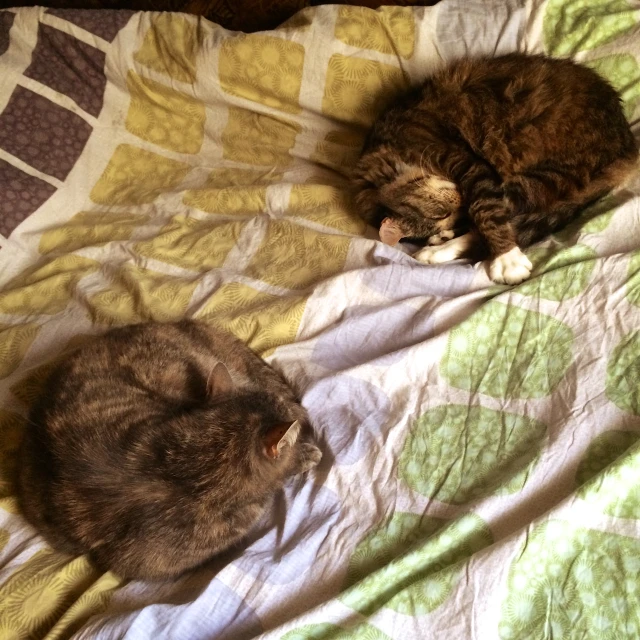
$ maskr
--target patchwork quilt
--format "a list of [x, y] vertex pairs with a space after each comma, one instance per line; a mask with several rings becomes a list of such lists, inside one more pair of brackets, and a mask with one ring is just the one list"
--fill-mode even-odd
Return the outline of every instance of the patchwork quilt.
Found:
[[[333, 6], [304, 10], [277, 30], [247, 35], [230, 32], [202, 19], [177, 13], [94, 12], [29, 8], [0, 11], [0, 639], [81, 639], [352, 640], [640, 638], [640, 177], [585, 212], [577, 222], [527, 252], [535, 267], [532, 279], [516, 287], [492, 285], [482, 264], [421, 265], [404, 249], [386, 247], [354, 214], [345, 182], [371, 122], [387, 98], [459, 56], [524, 51], [575, 57], [602, 73], [621, 93], [626, 114], [640, 135], [640, 1], [629, 0], [444, 0], [434, 7], [379, 9]], [[16, 453], [29, 407], [52, 363], [66, 351], [115, 325], [196, 317], [230, 330], [284, 373], [304, 398], [325, 454], [319, 468], [288, 483], [259, 527], [236, 551], [171, 584], [147, 584], [96, 571], [84, 557], [68, 558], [51, 550], [21, 516], [15, 497]]]

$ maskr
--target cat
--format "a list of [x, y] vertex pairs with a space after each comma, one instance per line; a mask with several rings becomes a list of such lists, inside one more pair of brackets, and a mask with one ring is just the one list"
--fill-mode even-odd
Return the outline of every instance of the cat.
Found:
[[518, 284], [529, 277], [533, 266], [521, 250], [574, 219], [585, 207], [623, 183], [637, 167], [638, 147], [624, 114], [619, 96], [610, 84], [589, 68], [569, 60], [516, 53], [493, 58], [463, 59], [438, 72], [382, 113], [374, 124], [352, 176], [356, 210], [365, 221], [379, 228], [380, 239], [391, 246], [403, 238], [427, 240], [427, 246], [413, 256], [424, 263], [444, 263], [474, 253], [490, 258], [489, 277], [497, 283]]
[[178, 577], [240, 541], [255, 525], [286, 478], [309, 470], [319, 463], [321, 452], [312, 439], [307, 414], [282, 376], [233, 336], [197, 321], [185, 320], [171, 324], [148, 323], [114, 329], [63, 358], [51, 371], [43, 391], [31, 409], [20, 456], [18, 495], [25, 517], [55, 549], [74, 555], [87, 553], [97, 567], [131, 579], [161, 580]]

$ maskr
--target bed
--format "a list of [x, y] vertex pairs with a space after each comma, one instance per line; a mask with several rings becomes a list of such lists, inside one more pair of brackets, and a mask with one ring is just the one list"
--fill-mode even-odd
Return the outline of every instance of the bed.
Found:
[[[531, 280], [514, 287], [492, 285], [482, 264], [421, 265], [402, 249], [385, 246], [353, 213], [345, 181], [373, 117], [390, 96], [455, 57], [517, 50], [575, 57], [596, 68], [619, 89], [635, 133], [640, 135], [640, 3], [635, 0], [444, 0], [433, 7], [368, 9], [336, 5], [305, 9], [274, 31], [243, 35], [186, 14], [24, 8], [0, 12], [0, 638], [299, 640], [372, 640], [581, 638], [640, 639], [640, 178], [600, 202], [570, 226], [527, 252], [535, 266]], [[84, 557], [70, 558], [54, 553], [21, 517], [15, 496], [16, 453], [28, 408], [52, 363], [68, 350], [114, 325], [197, 317], [230, 330], [286, 375], [301, 394], [324, 450], [323, 462], [310, 475], [289, 482], [259, 526], [238, 549], [172, 584], [143, 584], [96, 571]]]

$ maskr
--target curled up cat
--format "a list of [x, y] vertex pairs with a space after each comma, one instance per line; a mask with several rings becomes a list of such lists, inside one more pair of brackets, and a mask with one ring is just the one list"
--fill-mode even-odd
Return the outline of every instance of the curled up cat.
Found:
[[56, 550], [75, 555], [87, 553], [99, 569], [112, 570], [123, 577], [156, 580], [176, 577], [230, 548], [252, 529], [286, 479], [315, 467], [322, 455], [312, 439], [308, 416], [284, 378], [236, 338], [200, 322], [186, 320], [172, 324], [144, 324], [115, 329], [72, 352], [54, 367], [39, 398], [32, 407], [20, 455], [18, 494], [25, 517]]
[[414, 257], [425, 263], [443, 263], [462, 257], [490, 257], [489, 274], [494, 282], [516, 284], [528, 278], [533, 266], [521, 250], [567, 224], [587, 206], [624, 182], [637, 169], [638, 149], [616, 90], [593, 70], [569, 60], [554, 59], [538, 55], [513, 54], [492, 58], [460, 60], [441, 70], [396, 102], [376, 120], [353, 175], [356, 208], [363, 219], [378, 228], [381, 241], [392, 245], [404, 238], [428, 242]]

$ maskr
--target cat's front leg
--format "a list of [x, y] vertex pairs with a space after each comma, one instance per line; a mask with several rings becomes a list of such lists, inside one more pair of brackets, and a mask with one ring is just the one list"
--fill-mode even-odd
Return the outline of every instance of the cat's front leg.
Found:
[[472, 203], [469, 209], [469, 215], [477, 230], [484, 241], [492, 257], [488, 266], [489, 277], [496, 283], [513, 285], [521, 283], [529, 277], [533, 266], [530, 261], [517, 244], [515, 232], [509, 218], [509, 214], [505, 206], [503, 190], [487, 179], [477, 181], [472, 192]]

